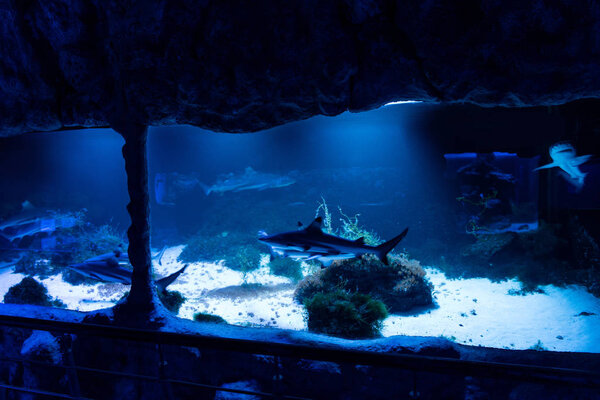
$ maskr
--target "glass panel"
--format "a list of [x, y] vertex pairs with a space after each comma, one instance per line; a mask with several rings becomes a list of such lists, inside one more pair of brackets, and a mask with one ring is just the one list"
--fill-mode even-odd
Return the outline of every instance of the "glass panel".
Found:
[[124, 162], [121, 155], [122, 138], [110, 129], [91, 129], [87, 130], [24, 135], [0, 140], [0, 299], [5, 303], [20, 303], [46, 305], [86, 311], [111, 306], [129, 289], [120, 271], [131, 274], [125, 257], [116, 258], [114, 251], [127, 251], [125, 232], [129, 223], [126, 207], [128, 200]]
[[[550, 162], [549, 148], [565, 135], [563, 119], [542, 109], [514, 110], [403, 104], [358, 114], [344, 114], [333, 118], [319, 117], [248, 135], [214, 133], [187, 126], [151, 128], [149, 142], [153, 252], [163, 255], [153, 263], [157, 277], [167, 277], [188, 266], [166, 289], [180, 317], [247, 326], [308, 330], [351, 339], [396, 335], [437, 336], [465, 344], [503, 348], [599, 352], [598, 231], [592, 222], [600, 202], [593, 199], [593, 185], [569, 191], [570, 203], [563, 201], [563, 178], [556, 170], [534, 169]], [[580, 166], [589, 184], [599, 179], [592, 165]], [[535, 128], [547, 132], [547, 142], [535, 142], [528, 133]], [[584, 208], [572, 199], [586, 199]]]

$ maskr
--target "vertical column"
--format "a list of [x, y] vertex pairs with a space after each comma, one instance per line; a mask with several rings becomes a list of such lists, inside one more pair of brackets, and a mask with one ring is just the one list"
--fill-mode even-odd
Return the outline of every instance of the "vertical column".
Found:
[[153, 311], [158, 303], [152, 276], [150, 242], [148, 172], [146, 140], [147, 142], [147, 126], [130, 122], [114, 127], [123, 137], [125, 141], [122, 151], [125, 162], [127, 177], [128, 190], [130, 201], [127, 207], [131, 220], [131, 224], [127, 232], [129, 243], [128, 254], [133, 269], [131, 290], [125, 304], [128, 309], [132, 308], [137, 313], [144, 313]]

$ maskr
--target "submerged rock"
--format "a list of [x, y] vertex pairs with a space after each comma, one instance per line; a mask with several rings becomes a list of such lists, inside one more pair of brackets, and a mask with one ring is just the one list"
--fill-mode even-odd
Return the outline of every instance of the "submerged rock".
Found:
[[321, 270], [300, 282], [294, 296], [297, 301], [301, 303], [319, 292], [331, 292], [339, 288], [352, 292], [357, 292], [368, 294], [384, 303], [390, 313], [406, 312], [416, 307], [432, 305], [432, 284], [425, 278], [426, 273], [417, 260], [410, 260], [404, 255], [395, 255], [389, 256], [389, 265], [385, 265], [376, 257], [372, 255], [367, 255], [361, 258], [334, 262], [330, 267]]

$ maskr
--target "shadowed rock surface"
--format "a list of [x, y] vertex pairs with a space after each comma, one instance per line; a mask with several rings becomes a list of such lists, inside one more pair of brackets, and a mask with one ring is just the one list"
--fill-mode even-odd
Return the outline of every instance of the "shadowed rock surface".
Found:
[[254, 131], [319, 114], [329, 115], [374, 108], [393, 100], [419, 100], [513, 106], [560, 104], [582, 98], [599, 96], [600, 88], [598, 69], [600, 49], [600, 8], [590, 2], [525, 2], [475, 1], [297, 0], [274, 2], [261, 0], [252, 2], [164, 0], [134, 1], [92, 1], [82, 0], [26, 1], [10, 0], [0, 3], [0, 136], [75, 126], [105, 126], [125, 108], [130, 118], [141, 125], [190, 124], [216, 131], [237, 132]]

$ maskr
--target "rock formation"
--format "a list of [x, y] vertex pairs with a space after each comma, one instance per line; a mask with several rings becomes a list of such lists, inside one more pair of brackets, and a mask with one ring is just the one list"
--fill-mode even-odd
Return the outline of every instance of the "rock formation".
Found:
[[202, 0], [96, 1], [79, 0], [31, 1], [6, 0], [0, 6], [0, 135], [78, 126], [93, 127], [109, 125], [120, 104], [126, 104], [132, 118], [143, 125], [190, 124], [216, 131], [236, 132], [254, 131], [319, 114], [329, 115], [371, 109], [393, 100], [419, 100], [431, 102], [470, 102], [487, 106], [517, 106], [558, 104], [599, 95], [600, 9], [591, 2], [523, 2], [356, 0], [294, 0], [279, 2], [260, 0], [247, 3]]

